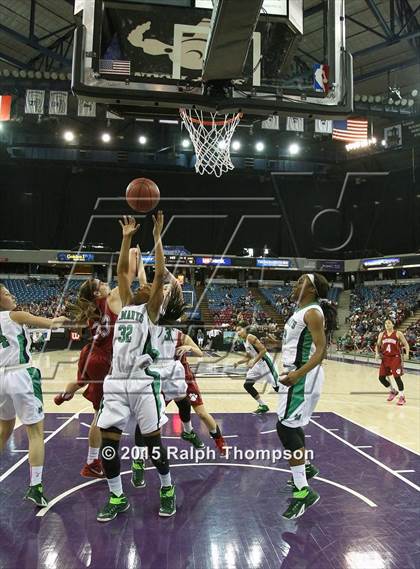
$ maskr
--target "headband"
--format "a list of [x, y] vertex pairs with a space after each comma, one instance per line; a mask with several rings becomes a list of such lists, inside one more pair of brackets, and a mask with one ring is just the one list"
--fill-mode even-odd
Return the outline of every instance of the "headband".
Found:
[[306, 275], [309, 279], [311, 283], [315, 289], [315, 290], [319, 297], [319, 293], [315, 283], [315, 277], [313, 273], [307, 273]]

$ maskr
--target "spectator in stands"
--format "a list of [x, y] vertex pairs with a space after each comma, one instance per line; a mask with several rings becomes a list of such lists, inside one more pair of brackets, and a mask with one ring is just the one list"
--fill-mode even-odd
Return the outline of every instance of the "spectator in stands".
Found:
[[204, 339], [205, 337], [203, 332], [201, 328], [197, 330], [197, 342], [200, 349], [203, 347]]

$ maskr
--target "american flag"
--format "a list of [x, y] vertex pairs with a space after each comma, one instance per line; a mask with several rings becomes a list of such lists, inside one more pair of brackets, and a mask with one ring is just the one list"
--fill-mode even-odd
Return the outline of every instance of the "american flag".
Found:
[[99, 73], [103, 73], [121, 75], [130, 75], [131, 71], [131, 61], [111, 60], [105, 60], [101, 59], [99, 62]]
[[352, 142], [360, 140], [366, 140], [368, 137], [368, 119], [349, 119], [347, 120], [337, 120], [333, 121], [333, 129], [332, 138], [338, 140], [346, 142]]

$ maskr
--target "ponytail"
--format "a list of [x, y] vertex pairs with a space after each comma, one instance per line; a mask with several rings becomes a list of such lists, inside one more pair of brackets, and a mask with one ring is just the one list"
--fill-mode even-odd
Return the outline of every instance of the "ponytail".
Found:
[[158, 323], [160, 325], [166, 325], [175, 324], [179, 318], [181, 318], [185, 311], [186, 305], [184, 301], [182, 290], [178, 282], [173, 278], [174, 282], [172, 282], [170, 292], [165, 301]]
[[337, 317], [337, 310], [335, 306], [329, 301], [327, 297], [330, 286], [328, 281], [324, 276], [317, 273], [313, 273], [314, 281], [314, 287], [316, 291], [318, 301], [320, 305], [324, 315], [325, 325], [325, 329], [327, 333], [332, 331], [336, 329]]
[[100, 312], [95, 302], [95, 283], [94, 279], [89, 279], [83, 283], [79, 290], [79, 292], [75, 303], [69, 303], [67, 307], [73, 320], [79, 325], [85, 325], [90, 321], [96, 321], [100, 320]]

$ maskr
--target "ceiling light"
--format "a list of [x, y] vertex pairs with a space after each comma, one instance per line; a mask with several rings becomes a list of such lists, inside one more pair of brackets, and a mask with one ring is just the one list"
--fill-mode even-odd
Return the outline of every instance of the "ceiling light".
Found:
[[63, 135], [63, 137], [66, 142], [70, 142], [74, 141], [75, 137], [74, 132], [72, 131], [65, 131]]
[[300, 146], [296, 143], [291, 143], [289, 147], [289, 154], [292, 155], [297, 155], [300, 151]]

